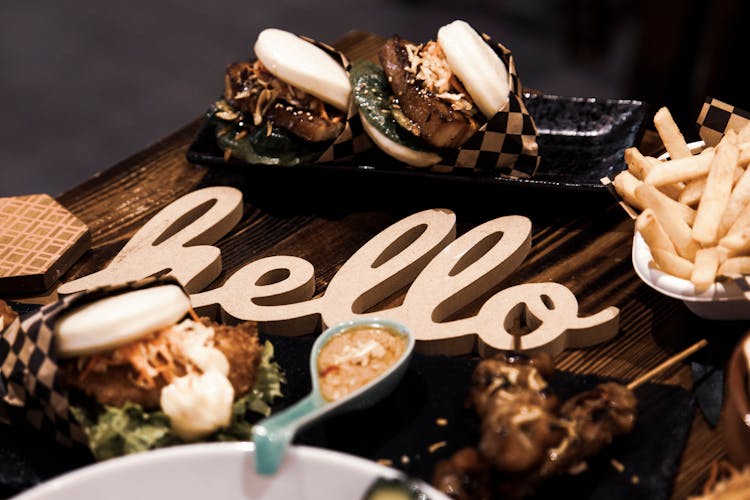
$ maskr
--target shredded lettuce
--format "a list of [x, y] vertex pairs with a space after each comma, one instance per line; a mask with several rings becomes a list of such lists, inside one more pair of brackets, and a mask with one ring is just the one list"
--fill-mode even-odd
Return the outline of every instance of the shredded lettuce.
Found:
[[[87, 435], [92, 453], [97, 460], [101, 460], [132, 453], [183, 443], [173, 432], [170, 426], [168, 417], [162, 411], [145, 411], [139, 404], [127, 403], [123, 408], [106, 405], [94, 405], [90, 407], [74, 406], [71, 411]], [[274, 353], [273, 345], [266, 340], [258, 370], [258, 378], [252, 390], [234, 403], [231, 422], [228, 427], [220, 429], [205, 440], [210, 441], [250, 440], [252, 430], [252, 422], [259, 418], [257, 414], [268, 416], [271, 412], [271, 405], [275, 399], [282, 396], [281, 384], [285, 382], [284, 376], [278, 364], [272, 360]]]

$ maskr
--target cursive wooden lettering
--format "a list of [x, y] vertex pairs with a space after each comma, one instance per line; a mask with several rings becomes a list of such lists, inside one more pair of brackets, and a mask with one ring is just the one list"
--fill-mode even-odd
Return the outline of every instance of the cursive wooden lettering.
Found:
[[242, 219], [242, 192], [232, 187], [209, 187], [189, 193], [175, 201], [160, 211], [141, 228], [135, 234], [106, 268], [101, 271], [61, 285], [57, 293], [68, 294], [96, 287], [144, 278], [167, 270], [182, 283], [188, 292], [195, 292], [207, 287], [221, 272], [221, 257], [219, 248], [210, 246], [226, 234]]
[[[401, 220], [379, 233], [350, 257], [333, 277], [324, 293], [314, 298], [314, 266], [300, 257], [278, 256], [259, 259], [242, 267], [216, 289], [199, 292], [220, 273], [220, 251], [210, 245], [231, 229], [241, 217], [241, 194], [232, 188], [209, 188], [189, 194], [165, 208], [138, 232], [106, 269], [62, 286], [62, 293], [144, 277], [169, 268], [191, 294], [192, 305], [202, 313], [220, 312], [224, 322], [255, 320], [263, 332], [285, 335], [307, 334], [355, 317], [377, 316], [402, 322], [414, 332], [421, 352], [454, 355], [477, 351], [481, 355], [520, 347], [524, 351], [545, 350], [554, 354], [571, 347], [584, 347], [608, 340], [617, 334], [619, 311], [614, 306], [587, 317], [579, 317], [578, 301], [566, 287], [556, 283], [534, 283], [517, 285], [497, 291], [500, 284], [524, 261], [531, 248], [531, 220], [521, 216], [505, 216], [486, 222], [456, 239], [456, 216], [451, 210], [425, 210]], [[485, 300], [476, 316], [455, 319], [467, 306]], [[381, 310], [377, 306], [406, 291], [402, 304]]]

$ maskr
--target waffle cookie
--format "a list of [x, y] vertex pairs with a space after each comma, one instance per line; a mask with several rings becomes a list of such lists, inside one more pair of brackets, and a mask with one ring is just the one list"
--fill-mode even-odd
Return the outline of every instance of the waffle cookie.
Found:
[[91, 245], [91, 235], [86, 225], [47, 194], [36, 194], [14, 197], [0, 198], [0, 293], [14, 296], [47, 291]]

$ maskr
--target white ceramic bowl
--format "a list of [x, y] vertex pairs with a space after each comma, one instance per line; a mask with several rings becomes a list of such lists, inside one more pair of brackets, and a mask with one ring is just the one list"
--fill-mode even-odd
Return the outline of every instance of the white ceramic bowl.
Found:
[[[178, 446], [114, 459], [83, 468], [42, 484], [14, 498], [20, 500], [159, 500], [171, 498], [186, 500], [220, 499], [225, 500], [358, 500], [378, 477], [397, 477], [399, 472], [373, 462], [341, 453], [317, 448], [295, 446], [290, 449], [278, 473], [271, 477], [258, 476], [255, 472], [253, 444], [232, 442]], [[449, 500], [444, 496], [421, 482], [420, 487], [431, 499]]]
[[706, 290], [700, 293], [696, 292], [693, 282], [667, 274], [655, 267], [650, 250], [640, 234], [637, 230], [634, 236], [632, 252], [633, 266], [637, 275], [649, 286], [667, 296], [682, 300], [693, 313], [704, 318], [718, 320], [739, 320], [750, 319], [750, 285], [744, 277], [732, 280], [723, 280], [715, 283]]

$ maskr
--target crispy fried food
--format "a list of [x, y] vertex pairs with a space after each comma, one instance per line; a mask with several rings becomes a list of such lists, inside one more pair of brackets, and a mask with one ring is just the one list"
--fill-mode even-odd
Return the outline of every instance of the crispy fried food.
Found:
[[[162, 349], [171, 349], [168, 342], [156, 334], [102, 354], [107, 357], [105, 364], [101, 362], [102, 358], [88, 356], [64, 361], [61, 365], [63, 380], [67, 386], [74, 387], [95, 398], [99, 403], [122, 407], [128, 401], [139, 404], [146, 409], [154, 409], [159, 407], [161, 390], [176, 377], [182, 376], [187, 373], [186, 367], [176, 357], [170, 360], [171, 353]], [[229, 364], [228, 378], [234, 388], [236, 398], [248, 393], [255, 384], [262, 348], [258, 342], [256, 324], [248, 322], [235, 326], [221, 325], [203, 318], [202, 323], [214, 329], [213, 345], [224, 354]], [[153, 350], [155, 345], [158, 352], [157, 357], [163, 364], [156, 375], [147, 381], [142, 380], [142, 373], [134, 369], [132, 355], [124, 356], [125, 352]]]
[[257, 327], [254, 322], [245, 322], [235, 326], [222, 325], [213, 323], [212, 325], [215, 331], [214, 346], [223, 353], [229, 362], [230, 368], [228, 377], [235, 390], [235, 398], [247, 394], [253, 387], [257, 379], [257, 368], [261, 358], [262, 348], [258, 340]]
[[662, 140], [666, 149], [673, 160], [690, 157], [691, 153], [682, 134], [674, 121], [670, 112], [666, 107], [661, 107], [654, 116], [654, 124], [658, 133]]
[[[739, 151], [736, 145], [732, 143], [732, 134], [728, 133], [717, 147], [717, 151], [711, 164], [704, 193], [699, 204], [692, 230], [693, 239], [705, 246], [715, 245], [721, 235], [719, 233], [719, 227], [724, 213], [729, 202], [733, 184], [734, 170], [738, 160]], [[734, 139], [736, 143], [736, 133]]]
[[612, 182], [630, 215], [636, 217], [631, 208], [641, 211], [636, 223], [636, 229], [643, 237], [650, 250], [653, 261], [660, 270], [677, 277], [691, 280], [696, 291], [704, 290], [718, 279], [750, 273], [750, 169], [746, 170], [750, 163], [743, 155], [747, 152], [750, 159], [750, 124], [738, 130], [729, 127], [716, 147], [707, 147], [697, 154], [690, 153], [668, 110], [662, 107], [653, 119], [671, 159], [663, 160], [643, 155], [635, 148], [628, 148], [623, 155], [629, 169], [618, 174]]

